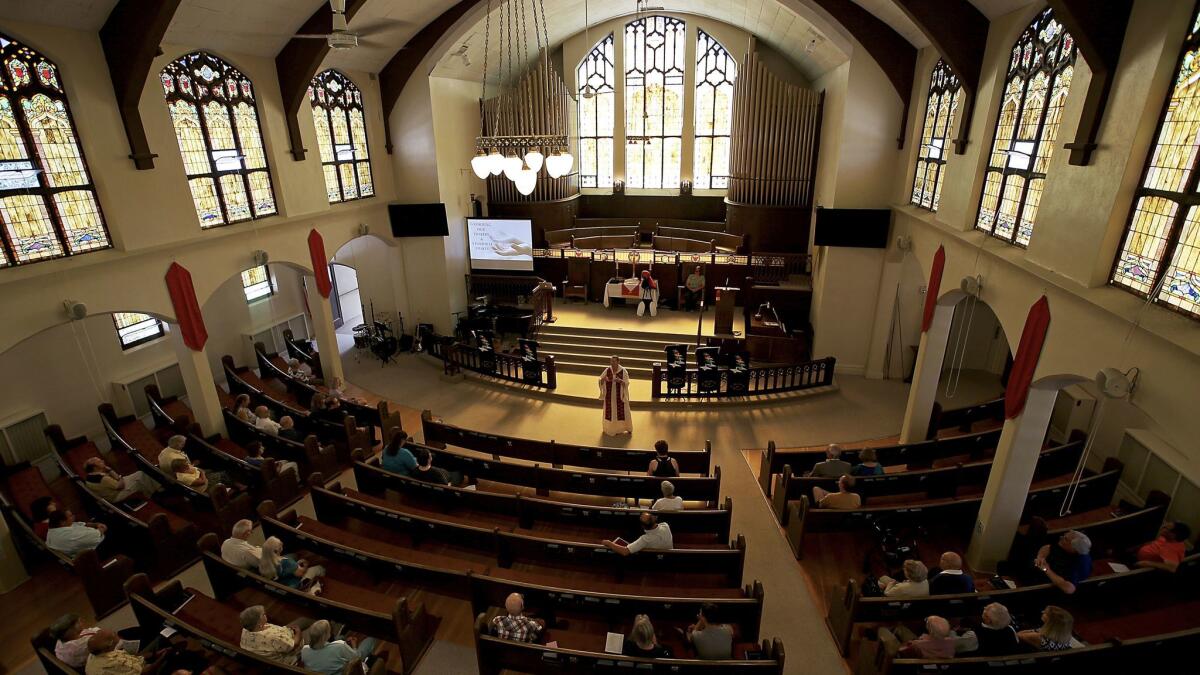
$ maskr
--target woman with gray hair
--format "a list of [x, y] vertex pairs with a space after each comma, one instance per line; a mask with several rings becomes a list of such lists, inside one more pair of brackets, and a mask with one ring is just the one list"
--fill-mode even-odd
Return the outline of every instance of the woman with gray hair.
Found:
[[682, 510], [684, 507], [682, 498], [675, 495], [675, 486], [669, 481], [665, 480], [661, 482], [660, 488], [663, 496], [655, 501], [652, 506], [652, 510], [657, 511], [673, 511]]
[[899, 581], [888, 576], [881, 576], [878, 581], [881, 589], [886, 597], [923, 597], [929, 595], [928, 572], [927, 567], [919, 560], [909, 559], [904, 561], [903, 566], [905, 581]]
[[259, 565], [259, 573], [266, 578], [296, 589], [305, 590], [314, 595], [320, 595], [322, 585], [316, 580], [325, 575], [325, 569], [319, 565], [310, 566], [306, 560], [282, 555], [282, 540], [273, 536], [266, 539], [262, 547]]
[[328, 675], [337, 675], [343, 672], [347, 665], [359, 659], [365, 660], [373, 654], [377, 643], [376, 638], [368, 637], [359, 642], [355, 638], [331, 639], [332, 627], [328, 620], [318, 620], [307, 629], [308, 643], [301, 650], [301, 663], [309, 670]]

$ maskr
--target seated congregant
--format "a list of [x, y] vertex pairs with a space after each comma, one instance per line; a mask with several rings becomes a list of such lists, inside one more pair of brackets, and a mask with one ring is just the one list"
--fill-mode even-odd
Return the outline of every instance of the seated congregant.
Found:
[[300, 651], [303, 645], [303, 629], [313, 622], [301, 620], [287, 626], [281, 626], [269, 623], [265, 608], [261, 605], [253, 605], [243, 610], [240, 615], [241, 630], [240, 647], [245, 650], [271, 660], [278, 661], [286, 665], [297, 665]]
[[233, 406], [233, 411], [236, 417], [247, 423], [254, 424], [257, 418], [250, 406], [251, 402], [250, 396], [246, 394], [239, 394], [235, 399]]
[[[248, 463], [254, 466], [260, 466], [265, 462], [275, 462], [277, 474], [281, 474], [290, 469], [294, 470], [299, 478], [299, 466], [296, 462], [288, 460], [279, 460], [265, 455], [265, 445], [260, 441], [251, 441], [244, 446], [245, 452], [244, 460]], [[290, 420], [290, 417], [285, 417], [284, 420]]]
[[820, 487], [813, 487], [814, 497], [818, 507], [828, 509], [843, 509], [847, 510], [860, 508], [862, 504], [861, 496], [851, 491], [856, 480], [850, 475], [842, 475], [838, 480], [838, 492], [830, 492]]
[[635, 617], [634, 623], [629, 635], [625, 640], [622, 651], [623, 655], [646, 658], [673, 658], [671, 649], [658, 643], [654, 629], [647, 615], [640, 614]]
[[523, 596], [519, 593], [512, 593], [505, 599], [505, 614], [494, 616], [491, 623], [494, 634], [499, 638], [522, 642], [537, 642], [545, 629], [545, 622], [540, 619], [535, 619], [526, 615]]
[[1022, 630], [1017, 635], [1021, 641], [1037, 651], [1063, 651], [1071, 648], [1074, 620], [1072, 615], [1064, 609], [1060, 607], [1049, 605], [1044, 610], [1041, 617], [1042, 626], [1035, 630]]
[[279, 423], [271, 419], [269, 409], [265, 406], [261, 405], [254, 409], [255, 418], [254, 425], [260, 430], [272, 435], [278, 435], [280, 427]]
[[235, 523], [231, 532], [231, 536], [221, 544], [221, 556], [223, 560], [242, 569], [256, 571], [259, 567], [263, 549], [248, 542], [254, 526], [251, 520], [243, 519]]
[[282, 416], [279, 421], [280, 428], [277, 435], [281, 438], [295, 442], [303, 442], [303, 437], [299, 431], [295, 428], [294, 418], [290, 416]]
[[964, 635], [969, 641], [973, 637], [976, 647], [971, 653], [971, 656], [989, 657], [1010, 655], [1016, 653], [1020, 650], [1021, 643], [1013, 626], [1011, 616], [1008, 609], [1002, 604], [994, 602], [984, 607], [979, 628]]
[[155, 662], [147, 663], [144, 657], [130, 653], [121, 648], [122, 642], [115, 632], [105, 629], [99, 629], [88, 638], [87, 647], [89, 653], [84, 670], [85, 675], [138, 675], [155, 672], [162, 668], [166, 653], [157, 653]]
[[432, 454], [428, 449], [417, 447], [414, 454], [417, 465], [409, 474], [412, 478], [426, 482], [443, 485], [452, 485], [451, 477], [446, 470], [432, 466]]
[[88, 523], [76, 521], [73, 513], [68, 508], [52, 512], [49, 516], [48, 529], [46, 543], [49, 548], [73, 558], [83, 551], [96, 549], [104, 540], [107, 526], [102, 523]]
[[377, 642], [375, 638], [368, 637], [360, 642], [350, 637], [343, 639], [331, 639], [332, 627], [328, 620], [317, 620], [308, 629], [308, 644], [303, 647], [300, 654], [301, 662], [306, 669], [325, 675], [338, 675], [344, 672], [348, 665], [359, 659], [367, 659], [374, 651]]
[[679, 477], [679, 467], [677, 461], [669, 456], [669, 448], [666, 440], [657, 440], [654, 447], [656, 455], [650, 462], [646, 475], [664, 478]]
[[840, 459], [841, 449], [837, 444], [830, 444], [825, 453], [826, 459], [814, 465], [813, 469], [806, 475], [814, 477], [819, 477], [834, 478], [852, 473], [853, 467], [847, 462]]
[[[55, 641], [54, 653], [58, 659], [69, 666], [78, 670], [84, 668], [89, 656], [88, 645], [89, 639], [102, 629], [96, 626], [89, 627], [78, 614], [65, 614], [57, 619], [50, 627], [49, 632], [50, 637]], [[120, 641], [117, 647], [122, 648], [128, 647], [128, 643]]]
[[900, 581], [888, 576], [881, 576], [878, 581], [881, 589], [886, 597], [924, 597], [929, 595], [928, 569], [920, 560], [909, 559], [904, 561], [903, 566], [904, 580]]
[[675, 495], [675, 489], [673, 484], [669, 481], [663, 480], [660, 487], [663, 496], [655, 501], [652, 506], [652, 510], [657, 511], [673, 511], [682, 510], [684, 507], [682, 498]]
[[1191, 535], [1190, 528], [1182, 522], [1167, 522], [1163, 523], [1155, 540], [1142, 545], [1137, 549], [1137, 567], [1154, 567], [1174, 572], [1187, 554], [1186, 545]]
[[321, 594], [317, 580], [325, 574], [325, 569], [319, 565], [310, 566], [307, 560], [282, 555], [282, 540], [273, 536], [267, 538], [262, 546], [258, 569], [260, 575], [294, 589], [306, 590], [315, 595]]
[[644, 533], [634, 541], [626, 545], [620, 544], [610, 540], [603, 540], [601, 544], [622, 556], [638, 553], [642, 550], [668, 550], [673, 548], [673, 538], [668, 522], [659, 523], [654, 515], [648, 513], [644, 513], [638, 518]]
[[884, 472], [883, 466], [877, 461], [876, 453], [873, 448], [865, 448], [859, 454], [860, 462], [852, 468], [851, 475], [858, 477], [861, 476], [867, 476], [882, 475]]
[[89, 490], [99, 497], [111, 503], [116, 504], [131, 500], [145, 500], [160, 489], [159, 484], [143, 472], [139, 471], [123, 476], [111, 469], [101, 457], [92, 457], [85, 461], [85, 484]]
[[1047, 581], [1066, 594], [1073, 594], [1078, 584], [1091, 576], [1092, 560], [1090, 553], [1091, 541], [1085, 534], [1072, 530], [1063, 534], [1054, 545], [1047, 544], [1041, 547], [1034, 562], [1033, 568], [1042, 573], [1042, 580], [1036, 580], [1037, 573], [1032, 573], [1035, 578], [1034, 583], [1041, 583]]
[[705, 279], [700, 266], [696, 266], [693, 272], [689, 274], [685, 281], [683, 292], [684, 300], [684, 308], [687, 312], [695, 310], [698, 304], [703, 298], [705, 286]]
[[181, 484], [206, 493], [210, 487], [209, 482], [204, 472], [185, 459], [176, 459], [171, 466], [171, 475]]
[[417, 461], [414, 455], [405, 445], [409, 439], [408, 433], [396, 428], [382, 453], [380, 464], [383, 469], [399, 475], [408, 476], [417, 468]]
[[962, 569], [963, 563], [960, 555], [950, 550], [942, 554], [938, 567], [930, 571], [929, 578], [929, 594], [934, 595], [968, 593], [975, 592], [976, 588], [973, 577]]
[[911, 632], [901, 626], [895, 631], [898, 638], [906, 640], [898, 653], [900, 657], [927, 659], [948, 659], [954, 657], [958, 638], [953, 634], [949, 622], [941, 616], [932, 615], [926, 618], [925, 624], [926, 632], [919, 636], [912, 636]]
[[707, 602], [702, 605], [697, 617], [697, 623], [688, 627], [687, 634], [688, 641], [692, 644], [698, 658], [709, 660], [723, 660], [732, 658], [732, 649], [736, 631], [734, 627], [719, 621], [719, 606]]
[[182, 435], [174, 435], [169, 438], [166, 446], [160, 451], [157, 461], [160, 469], [165, 473], [169, 475], [172, 471], [172, 467], [175, 460], [182, 459], [190, 461], [190, 457], [184, 451], [187, 439]]

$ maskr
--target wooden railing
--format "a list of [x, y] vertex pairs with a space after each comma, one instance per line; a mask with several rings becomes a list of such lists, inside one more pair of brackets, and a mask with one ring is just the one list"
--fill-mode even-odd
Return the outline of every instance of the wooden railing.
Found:
[[700, 391], [700, 374], [698, 369], [687, 369], [682, 387], [667, 388], [666, 368], [659, 363], [653, 364], [652, 399], [680, 399], [749, 396], [788, 392], [832, 385], [836, 358], [828, 357], [823, 359], [797, 364], [751, 368], [748, 372], [744, 390], [738, 387], [736, 382], [731, 390], [730, 383], [730, 370], [726, 368], [719, 369], [719, 386], [714, 390]]
[[755, 252], [750, 255], [750, 265], [749, 276], [756, 282], [776, 283], [785, 280], [792, 275], [808, 275], [810, 271], [810, 254], [782, 253]]
[[449, 338], [435, 335], [429, 348], [429, 353], [442, 361], [447, 372], [454, 372], [461, 367], [491, 377], [520, 384], [549, 389], [555, 389], [557, 385], [555, 360], [553, 355], [548, 355], [538, 360], [541, 365], [540, 373], [529, 372], [527, 377], [525, 361], [521, 356], [491, 351], [485, 352], [476, 347], [456, 342]]

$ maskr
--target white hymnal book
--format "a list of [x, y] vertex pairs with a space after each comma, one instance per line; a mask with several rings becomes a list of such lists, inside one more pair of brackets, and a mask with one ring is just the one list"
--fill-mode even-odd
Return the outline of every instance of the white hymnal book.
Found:
[[1129, 567], [1121, 563], [1115, 562], [1108, 562], [1109, 566], [1114, 573], [1125, 573], [1130, 571]]
[[605, 652], [613, 654], [621, 654], [623, 650], [623, 644], [624, 638], [623, 634], [608, 632], [606, 639]]

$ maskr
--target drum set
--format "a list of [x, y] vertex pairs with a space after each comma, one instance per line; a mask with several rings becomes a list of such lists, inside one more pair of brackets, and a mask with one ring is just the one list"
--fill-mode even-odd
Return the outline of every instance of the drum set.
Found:
[[[401, 339], [397, 338], [396, 334], [388, 320], [387, 312], [382, 312], [380, 316], [376, 316], [372, 303], [371, 312], [371, 320], [352, 327], [356, 362], [360, 360], [362, 355], [369, 354], [380, 360], [382, 365], [389, 364], [401, 349]], [[399, 335], [404, 339], [403, 320], [401, 315], [399, 320], [400, 324]], [[410, 342], [412, 337], [407, 337]]]

